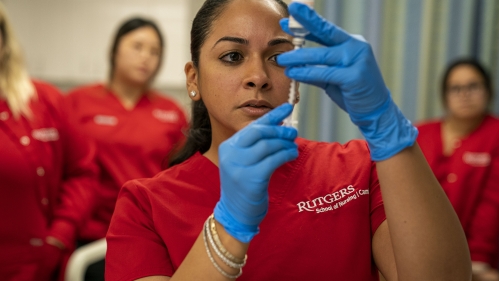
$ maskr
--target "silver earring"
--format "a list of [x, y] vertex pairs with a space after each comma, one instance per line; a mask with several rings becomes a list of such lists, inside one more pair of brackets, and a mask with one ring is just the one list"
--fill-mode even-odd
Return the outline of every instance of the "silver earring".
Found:
[[194, 97], [198, 94], [194, 91], [191, 91], [190, 94], [191, 97]]

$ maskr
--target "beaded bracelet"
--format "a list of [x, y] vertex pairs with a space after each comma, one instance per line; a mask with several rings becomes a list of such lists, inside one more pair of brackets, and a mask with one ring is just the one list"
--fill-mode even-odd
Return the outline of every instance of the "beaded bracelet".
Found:
[[232, 275], [226, 272], [218, 265], [214, 259], [212, 254], [209, 248], [207, 241], [208, 226], [209, 220], [206, 220], [203, 230], [203, 238], [205, 247], [209, 258], [212, 263], [217, 270], [218, 271], [224, 276], [230, 279], [235, 279], [241, 276], [242, 274], [242, 268], [239, 269], [239, 271], [236, 275]]
[[[245, 264], [246, 260], [243, 260], [243, 262], [239, 263], [234, 262], [229, 259], [228, 258], [228, 257], [222, 254], [220, 249], [217, 246], [214, 241], [213, 237], [213, 233], [209, 230], [208, 225], [206, 222], [205, 227], [207, 234], [208, 239], [212, 247], [219, 258], [228, 266], [232, 268], [238, 269], [243, 267]], [[207, 220], [211, 220], [211, 216], [210, 218]]]
[[221, 253], [228, 259], [234, 263], [241, 264], [244, 266], [246, 262], [247, 256], [245, 255], [244, 259], [237, 258], [232, 255], [223, 245], [221, 242], [217, 232], [215, 222], [214, 216], [213, 214], [207, 219], [209, 219], [210, 225], [210, 232], [216, 245], [216, 246]]

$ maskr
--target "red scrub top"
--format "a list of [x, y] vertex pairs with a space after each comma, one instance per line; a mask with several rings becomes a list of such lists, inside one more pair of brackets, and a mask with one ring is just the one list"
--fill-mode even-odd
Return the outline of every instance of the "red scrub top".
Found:
[[37, 93], [29, 104], [32, 114], [31, 118], [21, 117], [15, 120], [5, 100], [0, 100], [0, 215], [2, 222], [0, 229], [0, 279], [20, 281], [25, 280], [52, 280], [48, 276], [54, 272], [56, 264], [61, 261], [61, 251], [45, 242], [46, 236], [52, 236], [63, 242], [69, 250], [74, 249], [76, 229], [84, 217], [89, 215], [90, 210], [89, 205], [92, 187], [96, 182], [97, 168], [93, 161], [95, 147], [81, 138], [69, 124], [63, 99], [58, 90], [51, 86], [40, 82], [33, 82]]
[[68, 94], [67, 98], [72, 107], [72, 113], [79, 124], [79, 128], [83, 134], [94, 140], [97, 144], [97, 162], [101, 170], [96, 202], [91, 220], [85, 225], [79, 238], [83, 240], [95, 240], [105, 237], [120, 188], [126, 181], [138, 178], [151, 177], [160, 172], [162, 163], [174, 147], [184, 139], [182, 130], [188, 126], [184, 112], [174, 101], [155, 92], [151, 91], [145, 93], [132, 110], [125, 109], [115, 95], [103, 85], [98, 84], [75, 89]]
[[[361, 281], [378, 280], [378, 273], [372, 257], [372, 237], [378, 226], [385, 220], [385, 215], [375, 165], [371, 160], [366, 143], [362, 141], [351, 141], [343, 146], [336, 143], [321, 143], [298, 139], [299, 149], [299, 158], [285, 164], [274, 172], [269, 185], [269, 211], [260, 226], [260, 233], [252, 240], [248, 252], [248, 261], [239, 280], [315, 280], [357, 280]], [[124, 281], [154, 275], [172, 276], [188, 253], [202, 229], [204, 222], [212, 212], [220, 197], [219, 168], [199, 152], [186, 161], [160, 173], [153, 178], [129, 181], [121, 191], [107, 237], [106, 280], [111, 281], [117, 280]]]
[[444, 155], [441, 129], [442, 121], [431, 121], [417, 126], [419, 131], [418, 142], [427, 160], [439, 182], [445, 191], [457, 214], [465, 231], [470, 249], [472, 260], [486, 262], [497, 268], [497, 257], [499, 253], [499, 119], [488, 115], [476, 130], [456, 142], [453, 154], [449, 156]]

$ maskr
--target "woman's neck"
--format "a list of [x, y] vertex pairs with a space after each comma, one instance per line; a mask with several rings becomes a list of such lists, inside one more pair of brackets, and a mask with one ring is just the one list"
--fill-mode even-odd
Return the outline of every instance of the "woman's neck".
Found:
[[449, 114], [444, 120], [444, 126], [456, 136], [462, 137], [468, 135], [476, 129], [482, 122], [485, 117], [485, 114], [478, 117], [470, 119], [463, 119], [457, 118]]
[[109, 88], [118, 99], [121, 103], [125, 109], [130, 110], [134, 108], [142, 96], [147, 87], [141, 86], [137, 86], [130, 83], [127, 83], [115, 77], [111, 80], [109, 84]]
[[218, 149], [220, 145], [225, 139], [222, 140], [218, 138], [217, 137], [216, 135], [212, 135], [212, 139], [210, 147], [203, 155], [207, 158], [213, 163], [217, 166], [219, 166]]
[[219, 152], [219, 148], [220, 144], [228, 139], [233, 136], [236, 132], [231, 130], [221, 129], [217, 124], [217, 123], [212, 120], [211, 124], [212, 130], [212, 136], [210, 148], [203, 154], [208, 159], [217, 166], [219, 166], [219, 156], [218, 158]]
[[210, 160], [211, 162], [217, 166], [219, 166], [218, 157], [218, 149], [213, 146], [211, 146], [209, 150], [204, 153], [203, 156], [204, 156]]

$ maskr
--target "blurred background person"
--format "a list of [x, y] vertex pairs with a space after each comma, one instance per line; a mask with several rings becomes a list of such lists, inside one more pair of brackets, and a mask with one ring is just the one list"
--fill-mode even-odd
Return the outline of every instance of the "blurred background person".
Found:
[[460, 59], [450, 64], [444, 74], [441, 87], [442, 91], [442, 99], [445, 111], [444, 117], [438, 120], [428, 121], [418, 126], [419, 134], [418, 141], [433, 171], [446, 193], [459, 217], [468, 239], [476, 280], [499, 280], [499, 275], [495, 269], [498, 263], [499, 245], [499, 120], [489, 113], [493, 90], [490, 76], [477, 60], [470, 59]]
[[[150, 89], [150, 85], [158, 72], [164, 51], [164, 42], [162, 34], [154, 22], [141, 18], [133, 18], [124, 22], [115, 35], [110, 54], [110, 74], [108, 83], [84, 86], [73, 90], [68, 94], [67, 98], [72, 107], [72, 113], [78, 121], [81, 132], [97, 142], [97, 163], [101, 170], [97, 195], [91, 219], [86, 224], [79, 236], [80, 246], [105, 237], [120, 188], [128, 180], [139, 178], [151, 177], [160, 172], [162, 163], [173, 149], [182, 142], [184, 138], [182, 130], [187, 126], [187, 120], [183, 110], [173, 100]], [[103, 280], [104, 262], [102, 261], [89, 267], [87, 271], [87, 280]]]
[[93, 161], [95, 149], [75, 132], [69, 123], [63, 98], [57, 89], [48, 84], [30, 80], [24, 65], [19, 45], [13, 33], [3, 6], [0, 2], [0, 187], [0, 214], [2, 221], [0, 232], [0, 279], [9, 281], [56, 280], [65, 262], [74, 248], [77, 228], [85, 217], [89, 215], [89, 202], [92, 195], [91, 188], [96, 182], [97, 167]]

